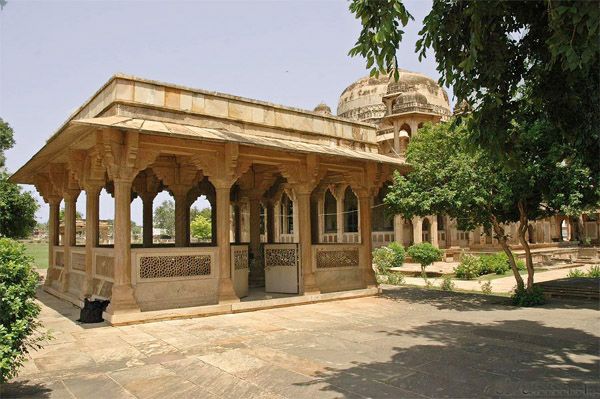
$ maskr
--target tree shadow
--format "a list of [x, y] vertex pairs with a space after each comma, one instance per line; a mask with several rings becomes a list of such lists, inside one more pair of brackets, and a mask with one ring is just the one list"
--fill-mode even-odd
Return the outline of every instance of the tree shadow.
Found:
[[[479, 294], [475, 293], [442, 291], [438, 290], [415, 287], [400, 286], [392, 288], [383, 288], [381, 297], [395, 301], [430, 305], [442, 310], [475, 311], [486, 311], [520, 309], [520, 308], [512, 305], [510, 299], [505, 296]], [[553, 298], [545, 304], [538, 307], [545, 309], [588, 309], [599, 310], [599, 305], [598, 301], [574, 300]]]
[[35, 383], [28, 380], [20, 380], [18, 381], [0, 384], [0, 398], [47, 398], [51, 397], [53, 390], [51, 386], [50, 387], [42, 383]]
[[599, 337], [577, 329], [549, 327], [537, 322], [525, 320], [507, 320], [494, 323], [482, 324], [460, 321], [442, 320], [411, 328], [378, 332], [385, 337], [394, 337], [392, 348], [372, 345], [372, 357], [385, 360], [369, 362], [356, 362], [352, 367], [345, 369], [329, 369], [316, 375], [317, 379], [300, 385], [320, 384], [321, 391], [334, 392], [343, 398], [355, 395], [376, 398], [424, 397], [475, 398], [507, 398], [536, 397], [553, 398], [576, 397], [600, 397]]

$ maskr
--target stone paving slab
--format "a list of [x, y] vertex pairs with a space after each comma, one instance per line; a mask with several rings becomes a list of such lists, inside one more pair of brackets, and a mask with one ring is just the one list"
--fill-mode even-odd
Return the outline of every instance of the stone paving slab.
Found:
[[381, 296], [194, 319], [163, 321], [145, 324], [115, 327], [106, 324], [82, 325], [77, 323], [78, 309], [41, 291], [38, 296], [42, 306], [41, 321], [52, 329], [55, 339], [46, 343], [44, 349], [33, 353], [18, 377], [0, 388], [0, 398], [256, 398], [260, 399], [305, 398], [518, 398], [533, 396], [546, 398], [600, 396], [600, 313], [597, 306], [584, 306], [579, 302], [552, 301], [543, 307], [527, 309], [511, 307], [506, 298], [465, 293], [432, 291], [411, 287], [386, 288]]

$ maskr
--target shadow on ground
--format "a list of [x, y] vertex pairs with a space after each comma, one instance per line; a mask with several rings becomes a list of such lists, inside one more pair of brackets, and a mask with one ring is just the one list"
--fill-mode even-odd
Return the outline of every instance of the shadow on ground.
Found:
[[[328, 370], [317, 375], [318, 380], [304, 384], [327, 383], [321, 390], [337, 392], [344, 398], [350, 393], [376, 398], [417, 397], [479, 398], [488, 397], [500, 398], [533, 397], [556, 398], [573, 397], [600, 397], [599, 338], [578, 329], [548, 327], [540, 323], [526, 320], [507, 320], [492, 324], [483, 324], [446, 320], [441, 320], [405, 330], [379, 331], [387, 337], [398, 337], [398, 342], [404, 343], [404, 347], [395, 347], [388, 360], [368, 363], [357, 363], [352, 367], [342, 370]], [[405, 342], [415, 342], [407, 348]]]
[[[412, 287], [402, 286], [390, 288], [387, 287], [382, 290], [381, 296], [390, 300], [430, 305], [442, 310], [475, 311], [484, 311], [502, 310], [521, 309], [512, 305], [509, 298], [504, 296], [479, 294], [466, 292], [451, 292], [427, 289], [422, 287]], [[588, 309], [599, 310], [599, 304], [597, 301], [589, 300], [578, 300], [558, 299], [550, 299], [546, 304], [539, 307], [546, 309]]]
[[49, 398], [51, 395], [54, 389], [42, 383], [34, 383], [28, 380], [23, 380], [21, 381], [13, 382], [5, 384], [0, 384], [0, 398]]

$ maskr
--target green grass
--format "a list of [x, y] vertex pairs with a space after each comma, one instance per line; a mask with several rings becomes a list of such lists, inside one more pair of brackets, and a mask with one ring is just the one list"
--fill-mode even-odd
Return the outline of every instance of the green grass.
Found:
[[25, 246], [26, 250], [26, 254], [33, 257], [35, 266], [40, 269], [48, 269], [48, 253], [49, 249], [48, 247], [48, 243], [28, 242], [22, 242]]

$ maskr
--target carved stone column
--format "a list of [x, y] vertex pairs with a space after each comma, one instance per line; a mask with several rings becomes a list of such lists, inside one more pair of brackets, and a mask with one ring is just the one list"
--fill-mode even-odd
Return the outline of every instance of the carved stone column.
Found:
[[366, 287], [373, 287], [377, 286], [375, 274], [372, 265], [372, 202], [372, 198], [367, 189], [358, 192], [361, 242], [362, 251], [360, 255], [361, 259], [359, 264], [362, 270], [363, 280]]
[[189, 209], [187, 196], [189, 189], [189, 187], [178, 186], [170, 187], [175, 201], [175, 247], [182, 247], [186, 246], [187, 238], [187, 231], [186, 224], [189, 224]]
[[422, 218], [416, 217], [414, 217], [412, 221], [413, 225], [413, 243], [416, 244], [422, 243]]
[[[48, 256], [49, 269], [54, 266], [54, 246], [57, 246], [59, 243], [59, 225], [60, 223], [59, 218], [60, 206], [61, 198], [57, 196], [52, 197], [48, 198], [49, 209], [48, 232], [48, 239], [49, 243]], [[51, 279], [47, 277], [45, 281], [45, 285], [51, 285]]]
[[260, 204], [261, 193], [257, 192], [253, 192], [249, 197], [249, 209], [250, 213], [249, 217], [250, 227], [250, 249], [253, 261], [251, 265], [249, 279], [253, 286], [261, 286], [264, 281], [264, 271], [261, 260], [262, 256], [260, 249], [260, 220], [261, 202]]
[[98, 246], [99, 240], [99, 197], [102, 186], [100, 185], [88, 185], [84, 187], [86, 194], [86, 242], [85, 246], [86, 250], [86, 262], [85, 267], [86, 277], [81, 291], [82, 297], [90, 297], [93, 293], [93, 275], [92, 271], [93, 261], [93, 249]]
[[112, 296], [107, 312], [111, 314], [140, 311], [139, 307], [135, 298], [133, 289], [131, 285], [131, 219], [130, 210], [131, 188], [131, 180], [114, 180], [115, 217], [114, 215], [114, 284], [112, 288]]
[[438, 235], [438, 228], [437, 215], [432, 215], [431, 217], [430, 215], [431, 221], [430, 225], [431, 235], [431, 243], [434, 247], [439, 248]]
[[143, 247], [151, 247], [153, 244], [153, 201], [157, 194], [155, 193], [146, 192], [141, 194], [140, 195], [143, 205]]
[[298, 235], [300, 254], [301, 268], [303, 279], [302, 293], [306, 295], [309, 294], [316, 294], [320, 293], [313, 268], [312, 261], [311, 221], [310, 216], [310, 195], [311, 191], [307, 188], [303, 187], [299, 187], [296, 191], [296, 198], [299, 218]]
[[230, 192], [231, 184], [227, 182], [212, 181], [215, 187], [216, 197], [216, 216], [217, 238], [217, 243], [219, 254], [219, 291], [218, 295], [219, 303], [238, 302], [239, 298], [235, 293], [231, 276], [230, 241]]
[[64, 264], [62, 279], [59, 286], [61, 291], [64, 292], [68, 291], [69, 281], [69, 274], [71, 270], [71, 247], [76, 245], [76, 202], [79, 195], [79, 190], [67, 190], [64, 194], [65, 209], [64, 218]]
[[394, 215], [394, 240], [401, 245], [404, 245], [404, 240], [403, 236], [404, 230], [404, 219], [401, 214], [398, 214]]
[[344, 191], [340, 188], [337, 193], [336, 200], [336, 214], [337, 236], [337, 243], [343, 243], [344, 223]]
[[272, 200], [269, 200], [266, 204], [266, 223], [267, 243], [275, 243], [275, 220], [274, 204]]

